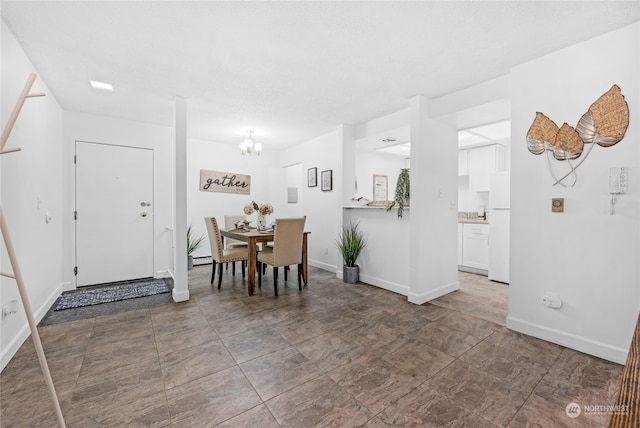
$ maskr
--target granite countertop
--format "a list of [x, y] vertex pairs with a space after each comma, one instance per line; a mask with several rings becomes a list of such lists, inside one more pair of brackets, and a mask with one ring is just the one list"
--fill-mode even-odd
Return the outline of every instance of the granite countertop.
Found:
[[458, 218], [458, 223], [462, 223], [479, 224], [489, 224], [489, 221], [481, 218], [468, 219], [466, 218]]
[[488, 219], [479, 217], [477, 212], [458, 212], [458, 223], [482, 224], [489, 224]]

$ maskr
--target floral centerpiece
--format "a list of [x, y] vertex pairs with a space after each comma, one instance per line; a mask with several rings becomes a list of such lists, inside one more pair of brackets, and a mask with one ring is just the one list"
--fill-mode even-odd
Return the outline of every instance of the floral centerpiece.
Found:
[[251, 215], [254, 211], [258, 213], [258, 217], [257, 219], [258, 223], [257, 226], [259, 230], [266, 230], [266, 220], [265, 216], [273, 213], [274, 211], [272, 204], [267, 203], [259, 205], [254, 201], [251, 201], [251, 203], [246, 204], [243, 209], [243, 212], [247, 215]]

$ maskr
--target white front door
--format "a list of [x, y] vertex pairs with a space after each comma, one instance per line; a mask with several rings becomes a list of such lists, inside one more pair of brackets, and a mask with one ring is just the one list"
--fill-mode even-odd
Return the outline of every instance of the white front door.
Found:
[[147, 149], [76, 141], [76, 286], [82, 286], [149, 277], [153, 277], [153, 208], [153, 150]]

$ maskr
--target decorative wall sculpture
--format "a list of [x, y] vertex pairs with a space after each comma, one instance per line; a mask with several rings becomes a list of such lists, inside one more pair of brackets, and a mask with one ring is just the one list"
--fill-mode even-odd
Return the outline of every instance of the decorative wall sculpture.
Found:
[[[547, 152], [550, 171], [556, 181], [554, 185], [559, 184], [571, 188], [577, 181], [576, 170], [588, 156], [595, 144], [605, 147], [610, 147], [623, 139], [629, 123], [629, 113], [628, 106], [619, 86], [614, 84], [610, 89], [595, 101], [581, 118], [575, 129], [565, 122], [560, 128], [549, 118], [541, 112], [536, 112], [536, 116], [527, 134], [527, 145], [530, 152], [537, 155]], [[558, 180], [551, 164], [550, 152], [557, 161], [567, 161], [570, 170]], [[570, 161], [581, 157], [586, 144], [590, 145], [582, 159], [575, 165]], [[571, 175], [573, 175], [573, 182], [568, 185], [562, 182]]]

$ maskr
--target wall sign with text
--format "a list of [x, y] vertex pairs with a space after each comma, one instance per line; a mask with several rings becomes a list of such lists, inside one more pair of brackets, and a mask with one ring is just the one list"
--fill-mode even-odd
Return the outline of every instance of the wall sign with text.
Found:
[[200, 170], [200, 191], [219, 192], [241, 194], [250, 194], [250, 185], [251, 179], [250, 175], [246, 175], [233, 173], [214, 171]]

